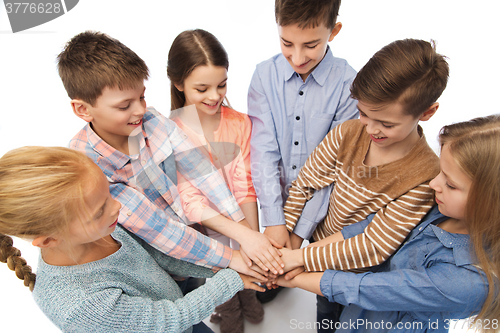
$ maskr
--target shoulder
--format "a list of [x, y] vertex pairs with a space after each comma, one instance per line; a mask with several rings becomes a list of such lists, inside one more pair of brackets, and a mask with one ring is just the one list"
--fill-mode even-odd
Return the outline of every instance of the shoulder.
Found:
[[224, 121], [237, 124], [245, 125], [252, 124], [248, 115], [235, 110], [225, 106], [222, 106], [223, 117]]

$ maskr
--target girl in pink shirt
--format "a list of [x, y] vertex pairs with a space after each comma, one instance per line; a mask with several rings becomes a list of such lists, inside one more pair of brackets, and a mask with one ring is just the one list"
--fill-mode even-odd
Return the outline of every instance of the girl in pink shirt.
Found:
[[[169, 52], [167, 71], [171, 84], [171, 117], [188, 136], [211, 160], [232, 192], [245, 216], [244, 220], [236, 222], [225, 219], [201, 192], [185, 179], [178, 176], [178, 188], [186, 215], [190, 221], [203, 223], [209, 236], [235, 248], [241, 246], [241, 253], [245, 253], [254, 262], [266, 260], [251, 253], [259, 249], [271, 261], [278, 251], [273, 246], [274, 242], [259, 232], [258, 215], [255, 190], [252, 181], [250, 167], [250, 146], [251, 122], [248, 116], [232, 109], [224, 103], [227, 89], [227, 81], [228, 59], [227, 54], [220, 42], [212, 34], [200, 29], [183, 32], [176, 37]], [[263, 320], [263, 309], [254, 292], [239, 292], [233, 299], [218, 307], [211, 320], [221, 324], [221, 332], [243, 332], [243, 317], [252, 322], [257, 323]]]

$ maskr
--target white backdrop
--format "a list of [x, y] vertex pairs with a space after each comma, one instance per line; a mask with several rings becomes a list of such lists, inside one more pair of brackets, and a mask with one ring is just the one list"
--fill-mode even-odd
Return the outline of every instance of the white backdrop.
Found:
[[[246, 113], [246, 94], [255, 65], [280, 51], [274, 16], [274, 0], [237, 1], [223, 0], [202, 1], [198, 0], [181, 1], [82, 0], [72, 11], [52, 21], [24, 32], [12, 33], [4, 6], [0, 10], [0, 156], [12, 148], [28, 145], [52, 145], [65, 146], [70, 138], [85, 124], [71, 112], [68, 98], [57, 74], [55, 59], [68, 39], [85, 30], [96, 30], [104, 32], [120, 40], [145, 60], [151, 71], [151, 78], [146, 84], [146, 101], [164, 114], [169, 114], [169, 84], [166, 73], [166, 61], [170, 44], [177, 34], [186, 29], [203, 28], [218, 37], [228, 52], [230, 62], [228, 86], [228, 97], [235, 109]], [[469, 1], [455, 0], [423, 0], [419, 1], [385, 0], [343, 0], [339, 18], [344, 28], [330, 45], [335, 56], [345, 58], [357, 71], [379, 49], [393, 40], [405, 38], [435, 39], [438, 51], [449, 58], [450, 76], [448, 87], [440, 99], [441, 107], [429, 123], [423, 123], [424, 131], [431, 146], [437, 150], [436, 138], [439, 128], [449, 123], [500, 112], [500, 108], [493, 98], [499, 90], [500, 67], [497, 62], [499, 47], [496, 16], [500, 8], [500, 2], [488, 0]], [[17, 321], [17, 332], [42, 331], [54, 331], [54, 327], [37, 309], [28, 290], [5, 265], [0, 264], [0, 280], [2, 332], [13, 332], [13, 323]], [[31, 265], [36, 266], [37, 251], [23, 241], [15, 241]]]

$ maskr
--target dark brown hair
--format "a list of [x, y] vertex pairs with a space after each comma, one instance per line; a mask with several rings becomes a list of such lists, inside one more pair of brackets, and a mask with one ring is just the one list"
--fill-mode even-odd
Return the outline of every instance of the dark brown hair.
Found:
[[275, 13], [276, 23], [281, 26], [286, 26], [294, 24], [297, 24], [299, 28], [314, 28], [322, 24], [329, 29], [333, 29], [336, 23], [341, 1], [339, 0], [275, 0]]
[[202, 29], [190, 30], [181, 32], [175, 39], [172, 44], [168, 55], [167, 74], [171, 82], [171, 110], [175, 110], [184, 106], [185, 100], [184, 92], [178, 90], [175, 85], [183, 85], [184, 81], [192, 72], [197, 66], [208, 65], [224, 67], [227, 70], [229, 66], [228, 56], [222, 45], [214, 35]]
[[358, 73], [351, 87], [351, 94], [353, 98], [365, 102], [381, 105], [399, 101], [403, 106], [406, 113], [416, 118], [420, 117], [441, 95], [447, 84], [449, 73], [449, 68], [444, 56], [437, 53], [434, 44], [422, 40], [410, 39], [406, 39], [393, 42], [384, 47], [376, 53]]
[[61, 53], [57, 56], [59, 74], [69, 97], [73, 99], [81, 99], [93, 106], [105, 87], [122, 89], [135, 87], [138, 83], [147, 79], [149, 75], [149, 71], [144, 61], [135, 53], [119, 41], [105, 34], [98, 32], [86, 31], [75, 36], [68, 42]]

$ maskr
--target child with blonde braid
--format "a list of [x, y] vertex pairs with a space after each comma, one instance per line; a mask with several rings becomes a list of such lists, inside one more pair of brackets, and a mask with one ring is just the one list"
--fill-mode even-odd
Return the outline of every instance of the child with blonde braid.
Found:
[[[223, 303], [244, 288], [264, 290], [254, 283], [263, 280], [241, 274], [231, 269], [222, 269], [215, 273], [209, 269], [165, 255], [117, 223], [121, 204], [110, 195], [109, 184], [102, 171], [85, 154], [66, 148], [25, 147], [8, 152], [0, 160], [0, 259], [8, 264], [33, 292], [36, 303], [50, 320], [63, 331], [84, 332], [212, 332], [205, 324], [200, 322], [214, 310], [216, 305]], [[9, 235], [28, 239], [41, 250], [36, 278], [18, 250], [12, 247], [12, 240]], [[210, 278], [205, 284], [183, 297], [181, 290], [170, 274]]]

